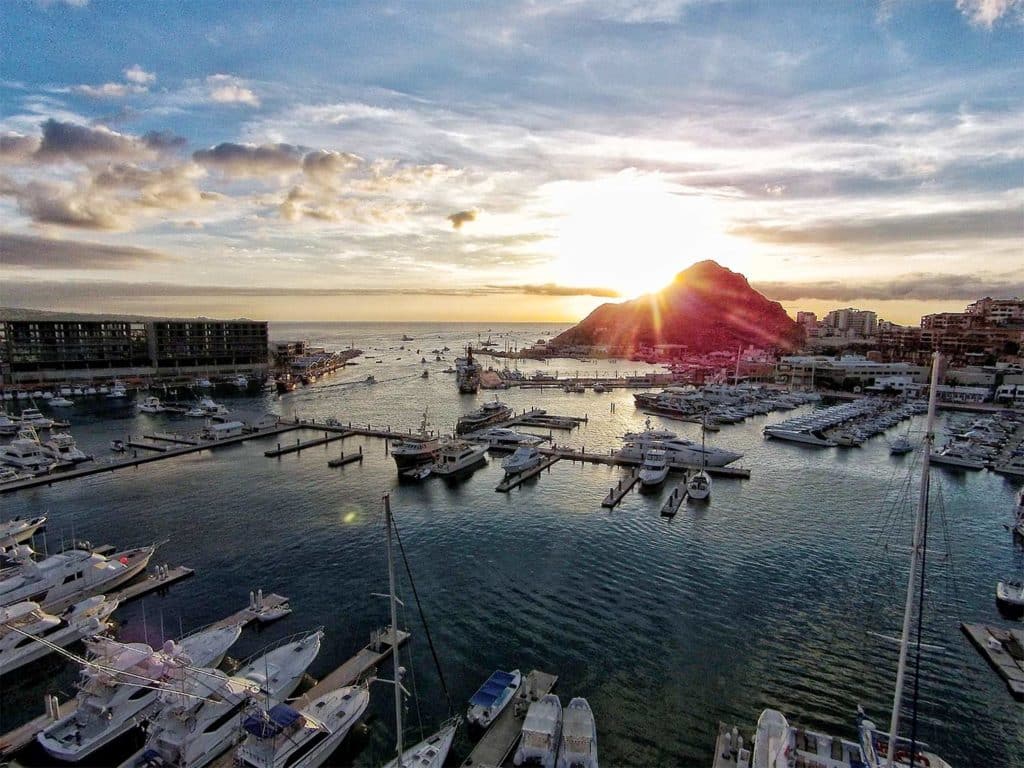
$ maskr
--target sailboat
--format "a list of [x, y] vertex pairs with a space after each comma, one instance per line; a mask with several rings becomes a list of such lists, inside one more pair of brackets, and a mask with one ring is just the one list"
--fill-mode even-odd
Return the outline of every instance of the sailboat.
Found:
[[[701, 500], [708, 498], [710, 494], [712, 485], [710, 476], [706, 473], [706, 458], [705, 443], [706, 429], [702, 429], [701, 470], [687, 480], [687, 493], [690, 499]], [[706, 425], [706, 411], [704, 412], [703, 425]]]
[[927, 422], [922, 452], [920, 493], [916, 513], [902, 629], [899, 641], [900, 650], [889, 732], [884, 734], [867, 718], [862, 710], [858, 712], [858, 743], [791, 726], [780, 712], [766, 708], [759, 719], [753, 747], [749, 752], [739, 749], [736, 765], [753, 768], [791, 768], [795, 765], [817, 763], [835, 767], [872, 768], [950, 768], [950, 764], [937, 755], [922, 750], [923, 744], [917, 738], [916, 707], [909, 738], [898, 737], [904, 684], [911, 641], [911, 622], [915, 612], [915, 597], [923, 584], [929, 490], [929, 459], [934, 436], [936, 394], [942, 357], [937, 351], [933, 358], [933, 364]]
[[447, 720], [438, 731], [417, 744], [407, 749], [403, 748], [403, 729], [402, 720], [403, 698], [407, 693], [401, 682], [403, 671], [399, 658], [399, 645], [397, 631], [397, 602], [394, 563], [392, 548], [392, 535], [393, 523], [389, 493], [383, 496], [385, 517], [390, 607], [391, 645], [393, 657], [396, 730], [396, 758], [388, 763], [384, 768], [442, 768], [455, 736], [459, 721], [458, 719]]

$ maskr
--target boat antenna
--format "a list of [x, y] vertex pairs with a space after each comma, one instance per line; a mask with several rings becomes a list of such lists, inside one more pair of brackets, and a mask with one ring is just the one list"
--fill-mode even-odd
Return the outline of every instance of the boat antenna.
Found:
[[408, 562], [397, 524], [392, 516], [391, 522], [399, 547], [421, 621], [423, 625], [426, 637], [440, 680], [448, 705], [449, 715], [453, 712], [452, 700], [443, 673], [424, 612], [417, 591]]
[[389, 583], [391, 639], [394, 673], [394, 695], [395, 703], [397, 765], [399, 768], [403, 768], [402, 697], [401, 674], [397, 622], [397, 605], [394, 563], [391, 540], [393, 521], [390, 505], [390, 494], [384, 494], [383, 498], [384, 504], [386, 535], [386, 548]]
[[927, 505], [929, 493], [929, 473], [931, 448], [934, 441], [934, 429], [937, 391], [942, 355], [936, 350], [933, 357], [927, 417], [922, 453], [920, 493], [915, 519], [906, 597], [900, 643], [900, 649], [888, 744], [887, 767], [892, 768], [894, 763], [902, 697], [908, 651], [908, 637], [912, 617], [914, 597], [919, 562], [923, 563], [924, 538], [926, 531]]

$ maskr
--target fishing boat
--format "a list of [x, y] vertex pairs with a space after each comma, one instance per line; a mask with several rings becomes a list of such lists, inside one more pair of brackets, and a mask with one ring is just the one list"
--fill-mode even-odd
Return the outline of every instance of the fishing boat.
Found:
[[596, 722], [588, 701], [584, 698], [578, 697], [572, 699], [563, 712], [563, 725], [561, 742], [558, 753], [557, 768], [598, 768], [597, 739]]
[[321, 765], [337, 748], [365, 712], [369, 702], [369, 692], [365, 686], [348, 686], [328, 692], [300, 710], [283, 703], [249, 716], [244, 720], [245, 738], [235, 752], [235, 765], [253, 768], [315, 768]]
[[10, 672], [83, 638], [102, 634], [110, 628], [109, 617], [118, 606], [120, 602], [97, 595], [75, 604], [58, 616], [48, 612], [35, 602], [27, 601], [0, 608], [0, 675]]
[[0, 551], [15, 546], [31, 539], [34, 534], [46, 524], [47, 516], [38, 516], [24, 520], [17, 518], [0, 524]]
[[562, 707], [558, 696], [548, 693], [538, 701], [531, 703], [522, 726], [520, 740], [513, 759], [514, 765], [519, 766], [527, 762], [536, 762], [545, 768], [555, 768], [562, 730]]
[[467, 722], [470, 726], [485, 729], [490, 725], [512, 700], [522, 683], [522, 676], [520, 670], [516, 669], [509, 672], [499, 670], [495, 671], [491, 675], [469, 700], [470, 704], [466, 717]]
[[639, 473], [639, 479], [642, 486], [647, 487], [655, 487], [661, 485], [667, 477], [669, 471], [666, 452], [660, 449], [652, 448], [645, 455]]
[[22, 410], [20, 417], [20, 424], [23, 426], [30, 426], [39, 429], [48, 429], [54, 426], [54, 421], [44, 416], [38, 408], [27, 408]]
[[545, 459], [544, 455], [539, 452], [536, 447], [523, 446], [516, 449], [513, 454], [502, 461], [501, 465], [507, 475], [513, 475], [528, 471], [541, 465]]
[[[37, 737], [37, 741], [51, 757], [68, 762], [78, 762], [133, 728], [143, 719], [151, 717], [159, 707], [158, 694], [160, 687], [167, 683], [183, 683], [183, 669], [191, 666], [216, 667], [241, 633], [240, 624], [203, 630], [176, 641], [167, 641], [158, 651], [144, 643], [123, 643], [101, 637], [87, 643], [89, 658], [81, 673], [75, 710], [46, 727]], [[150, 687], [139, 686], [140, 679], [155, 683]]]

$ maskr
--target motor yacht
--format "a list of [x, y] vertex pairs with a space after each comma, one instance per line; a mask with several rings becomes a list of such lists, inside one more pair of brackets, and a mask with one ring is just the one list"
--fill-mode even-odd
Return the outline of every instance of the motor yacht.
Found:
[[0, 484], [10, 483], [16, 481], [30, 479], [36, 476], [32, 471], [21, 471], [10, 466], [0, 466]]
[[440, 447], [438, 438], [429, 434], [427, 430], [428, 422], [426, 413], [424, 413], [418, 438], [404, 440], [400, 439], [392, 440], [390, 447], [390, 451], [400, 472], [405, 470], [434, 462], [437, 457]]
[[166, 408], [161, 402], [159, 397], [153, 396], [148, 396], [137, 407], [140, 412], [153, 414], [165, 412]]
[[5, 412], [0, 412], [0, 435], [12, 435], [17, 432], [21, 425], [20, 420], [13, 419]]
[[667, 477], [669, 470], [666, 451], [653, 447], [646, 452], [639, 473], [639, 479], [642, 486], [647, 487], [655, 487], [661, 485]]
[[512, 700], [522, 685], [522, 676], [520, 670], [516, 669], [509, 672], [499, 670], [495, 671], [470, 699], [470, 705], [467, 712], [466, 719], [470, 726], [485, 729], [490, 725]]
[[523, 446], [516, 449], [513, 454], [505, 459], [501, 465], [507, 475], [513, 475], [528, 471], [542, 464], [545, 458], [543, 454], [538, 451], [536, 447]]
[[53, 420], [44, 416], [38, 408], [27, 408], [22, 410], [19, 418], [21, 426], [29, 426], [39, 429], [50, 429], [54, 424]]
[[123, 384], [119, 381], [115, 380], [106, 396], [111, 399], [119, 399], [127, 397], [127, 391]]
[[456, 427], [457, 434], [466, 434], [480, 430], [511, 418], [512, 410], [505, 404], [497, 400], [483, 404], [480, 408], [459, 418]]
[[56, 465], [57, 461], [44, 452], [38, 437], [32, 428], [22, 428], [15, 439], [5, 446], [0, 446], [0, 462], [17, 469], [31, 472], [37, 474], [48, 472]]
[[0, 608], [0, 676], [51, 653], [57, 647], [64, 647], [84, 637], [99, 635], [110, 628], [109, 616], [118, 606], [118, 600], [110, 600], [101, 595], [97, 595], [75, 604], [58, 616], [45, 611], [37, 602], [26, 601]]
[[836, 441], [829, 438], [819, 431], [812, 429], [803, 429], [783, 428], [770, 425], [763, 428], [763, 433], [766, 437], [804, 444], [822, 447], [833, 447], [837, 445]]
[[78, 448], [75, 440], [69, 433], [51, 433], [50, 438], [41, 444], [43, 453], [54, 459], [58, 465], [65, 466], [72, 465], [91, 460], [91, 457]]
[[[176, 642], [168, 640], [158, 651], [143, 643], [125, 644], [101, 637], [87, 643], [91, 663], [83, 668], [77, 687], [77, 709], [43, 729], [36, 739], [50, 756], [66, 762], [78, 762], [153, 715], [159, 709], [158, 688], [166, 684], [183, 685], [188, 666], [216, 667], [241, 633], [241, 625], [217, 626], [194, 633]], [[148, 680], [153, 687], [140, 687], [139, 680]]]
[[208, 397], [202, 397], [198, 404], [187, 410], [185, 416], [204, 418], [216, 416], [223, 416], [229, 414], [231, 411], [221, 404], [217, 403]]
[[125, 762], [121, 768], [153, 766], [174, 766], [178, 768], [202, 768], [241, 739], [242, 733], [238, 727], [247, 705], [258, 702], [271, 707], [285, 701], [299, 684], [305, 671], [319, 652], [323, 633], [318, 630], [288, 639], [270, 651], [253, 658], [234, 675], [229, 676], [212, 668], [186, 673], [182, 686], [173, 686], [159, 693], [159, 714], [153, 718], [147, 730], [147, 739], [141, 753]]
[[544, 768], [554, 768], [561, 739], [562, 725], [562, 708], [558, 696], [548, 693], [538, 701], [531, 703], [522, 726], [520, 742], [515, 752], [513, 762], [518, 767], [526, 762], [537, 762]]
[[369, 703], [369, 691], [363, 686], [347, 686], [329, 692], [298, 711], [287, 704], [278, 704], [267, 711], [261, 710], [244, 721], [246, 736], [235, 752], [235, 765], [253, 768], [317, 768], [332, 754], [364, 713]]
[[678, 438], [678, 434], [670, 430], [654, 429], [650, 418], [645, 419], [645, 430], [641, 432], [628, 432], [623, 435], [621, 439], [626, 442], [647, 442], [671, 440]]
[[18, 566], [4, 573], [6, 577], [0, 580], [0, 606], [25, 601], [38, 602], [51, 611], [61, 610], [85, 597], [109, 591], [135, 577], [146, 568], [155, 550], [155, 545], [117, 552], [109, 557], [80, 549], [73, 549], [50, 556], [38, 562], [28, 557], [21, 557]]
[[51, 407], [61, 407], [59, 408], [73, 407], [75, 403], [62, 395], [51, 398], [49, 402]]
[[684, 438], [677, 437], [670, 439], [639, 439], [627, 442], [616, 454], [622, 458], [642, 461], [650, 449], [657, 448], [665, 451], [670, 466], [708, 466], [721, 467], [736, 461], [743, 457], [742, 453], [714, 447], [700, 445]]
[[249, 379], [243, 375], [239, 375], [234, 379], [232, 383], [238, 388], [243, 390], [248, 388], [249, 384]]
[[48, 517], [38, 516], [30, 519], [23, 520], [19, 518], [6, 522], [0, 523], [0, 551], [15, 546], [29, 540], [41, 528], [45, 525]]
[[468, 470], [485, 462], [487, 447], [458, 439], [450, 439], [441, 443], [437, 458], [431, 468], [432, 473], [443, 476], [450, 476], [464, 470]]
[[508, 428], [494, 427], [478, 433], [474, 438], [486, 442], [490, 448], [506, 449], [513, 450], [522, 446], [538, 446], [548, 439], [544, 437], [532, 434], [519, 432]]
[[966, 444], [953, 443], [949, 444], [937, 453], [931, 454], [930, 463], [975, 470], [979, 470], [985, 467], [985, 459]]
[[586, 698], [578, 697], [572, 699], [563, 712], [563, 722], [562, 735], [557, 758], [557, 768], [598, 768], [597, 739], [596, 721]]

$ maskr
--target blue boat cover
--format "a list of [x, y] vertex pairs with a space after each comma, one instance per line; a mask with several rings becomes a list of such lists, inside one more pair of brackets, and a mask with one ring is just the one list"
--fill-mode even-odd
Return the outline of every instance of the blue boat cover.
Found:
[[244, 720], [243, 725], [247, 732], [259, 738], [272, 738], [281, 733], [283, 729], [293, 724], [301, 717], [301, 713], [286, 704], [277, 704], [267, 712], [261, 710], [258, 714], [251, 715]]
[[476, 706], [485, 707], [491, 707], [504, 692], [509, 685], [513, 682], [514, 676], [506, 672], [498, 670], [493, 673], [490, 677], [470, 699], [470, 704]]

